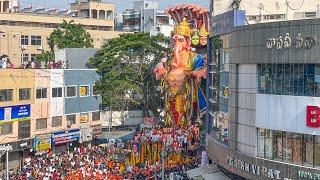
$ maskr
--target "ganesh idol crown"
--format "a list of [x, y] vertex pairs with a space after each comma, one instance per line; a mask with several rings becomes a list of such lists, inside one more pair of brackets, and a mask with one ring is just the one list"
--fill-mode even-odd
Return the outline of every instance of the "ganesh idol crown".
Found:
[[177, 126], [181, 127], [196, 123], [197, 122], [201, 124], [201, 118], [206, 109], [206, 99], [200, 86], [202, 77], [203, 79], [206, 74], [206, 65], [204, 57], [196, 53], [192, 48], [191, 34], [193, 33], [192, 24], [188, 23], [187, 19], [185, 16], [178, 25], [174, 29], [172, 36], [172, 47], [173, 47], [171, 56], [161, 62], [155, 67], [154, 72], [158, 80], [161, 80], [162, 90], [165, 100], [164, 119], [167, 126]]

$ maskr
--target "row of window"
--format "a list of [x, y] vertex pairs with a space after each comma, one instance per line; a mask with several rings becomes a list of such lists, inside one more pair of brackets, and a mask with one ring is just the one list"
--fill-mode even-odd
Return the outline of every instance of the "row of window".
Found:
[[[30, 54], [30, 56], [29, 55], [28, 53], [22, 53], [21, 56], [21, 63], [26, 62], [30, 61], [28, 60], [35, 61], [36, 61], [36, 56], [39, 54]], [[30, 59], [28, 58], [30, 57]]]
[[316, 97], [320, 96], [320, 64], [259, 64], [258, 67], [258, 89], [259, 93], [264, 94], [292, 95], [293, 96], [309, 96]]
[[[13, 101], [13, 89], [0, 89], [0, 102]], [[23, 88], [19, 89], [19, 100], [30, 100], [31, 98], [31, 88]], [[75, 85], [73, 86], [69, 86], [65, 87], [65, 97], [71, 98], [72, 97], [76, 97], [77, 95], [77, 86]], [[79, 88], [79, 96], [81, 97], [90, 96], [90, 85], [80, 85]], [[47, 88], [37, 88], [36, 91], [36, 98], [38, 99], [47, 98]], [[52, 98], [61, 97], [62, 97], [62, 87], [55, 87], [57, 88], [52, 88], [51, 93], [52, 91]], [[93, 85], [92, 88], [92, 95], [95, 96], [99, 95], [98, 91], [95, 85]]]
[[[30, 128], [31, 128], [30, 124], [30, 120], [26, 120], [28, 121], [19, 121], [18, 128], [18, 138], [20, 139], [25, 138], [29, 138], [30, 136]], [[13, 122], [7, 122], [0, 125], [0, 135], [5, 135], [12, 134], [13, 132]], [[39, 118], [41, 119], [36, 119], [36, 130], [44, 130], [48, 128], [48, 118]], [[56, 117], [52, 117], [51, 121], [52, 123], [51, 127], [61, 127], [62, 125], [62, 116], [54, 116]], [[66, 117], [67, 127], [76, 124], [76, 114], [72, 114], [70, 115], [66, 115]], [[89, 122], [89, 113], [81, 113], [80, 116], [80, 123], [85, 123]], [[100, 119], [100, 111], [96, 111], [98, 112], [92, 112], [92, 121], [99, 121]], [[24, 123], [27, 122], [29, 123]]]
[[290, 163], [307, 166], [318, 167], [320, 166], [320, 136], [318, 136], [303, 134], [279, 131], [264, 129], [258, 129], [257, 141], [258, 143], [257, 153], [259, 157]]
[[20, 40], [20, 45], [31, 45], [40, 46], [42, 45], [41, 36], [32, 35], [30, 36], [31, 42], [29, 42], [29, 36], [27, 35], [21, 35]]

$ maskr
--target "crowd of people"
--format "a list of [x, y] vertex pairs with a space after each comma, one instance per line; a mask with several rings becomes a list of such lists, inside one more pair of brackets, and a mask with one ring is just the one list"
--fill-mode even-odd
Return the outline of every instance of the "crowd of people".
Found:
[[[23, 62], [19, 68], [22, 69], [68, 69], [68, 61], [60, 61], [62, 60], [55, 62], [51, 61], [47, 63], [38, 61], [23, 61]], [[12, 69], [16, 68], [13, 63], [12, 64], [9, 58], [1, 58], [0, 56], [0, 69]]]
[[[140, 141], [140, 144], [159, 142], [163, 143], [162, 147], [166, 147], [175, 151], [170, 151], [172, 156], [177, 152], [181, 152], [178, 148], [186, 148], [199, 140], [199, 136], [198, 127], [194, 126], [184, 128], [176, 128], [172, 127], [164, 128], [147, 129], [139, 132], [135, 135], [133, 140], [126, 143], [119, 144], [115, 143], [104, 146], [82, 146], [75, 148], [73, 152], [65, 151], [59, 154], [55, 154], [50, 152], [39, 155], [26, 158], [23, 166], [20, 170], [10, 173], [10, 179], [23, 180], [32, 180], [36, 179], [51, 180], [73, 180], [92, 179], [97, 180], [108, 179], [112, 180], [129, 179], [152, 179], [161, 178], [163, 165], [160, 157], [151, 160], [148, 156], [148, 151], [161, 150], [157, 147], [156, 149], [148, 148], [145, 153], [145, 160], [141, 161], [142, 153], [141, 155], [142, 146], [139, 153], [139, 148], [136, 143]], [[184, 157], [184, 160], [173, 163], [168, 163], [174, 161], [169, 159], [170, 155], [167, 156], [165, 162], [165, 178], [175, 177], [175, 179], [187, 179], [186, 171], [196, 166], [200, 161], [201, 154], [193, 157], [189, 156]], [[140, 162], [135, 161], [139, 154]], [[133, 152], [134, 157], [130, 156]], [[4, 174], [1, 179], [4, 179]], [[122, 156], [115, 156], [116, 154]]]

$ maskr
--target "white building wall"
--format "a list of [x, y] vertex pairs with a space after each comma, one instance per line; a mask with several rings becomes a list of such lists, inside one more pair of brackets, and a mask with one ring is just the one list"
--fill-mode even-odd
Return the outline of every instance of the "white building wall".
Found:
[[256, 103], [257, 107], [256, 116], [256, 126], [260, 128], [264, 128], [268, 129], [299, 133], [306, 134], [316, 135], [320, 135], [319, 128], [314, 128], [306, 126], [306, 120], [307, 106], [316, 106], [320, 107], [320, 97], [295, 96], [280, 95], [256, 94]]
[[[256, 77], [257, 70], [257, 66], [254, 64], [247, 64], [243, 65], [239, 65], [238, 72], [238, 142], [237, 149], [242, 153], [252, 156], [256, 156], [256, 133], [257, 131], [255, 125], [255, 100], [257, 88], [257, 75]], [[229, 91], [233, 91], [232, 89]]]
[[[240, 4], [240, 10], [245, 10], [249, 24], [257, 23], [261, 21], [251, 20], [249, 16], [258, 16], [262, 15], [262, 17], [265, 15], [286, 14], [287, 8], [288, 10], [288, 20], [299, 19], [305, 18], [305, 12], [316, 12], [318, 18], [320, 16], [319, 12], [320, 8], [320, 0], [305, 0], [307, 1], [299, 0], [288, 0], [289, 4], [292, 9], [288, 8], [286, 4], [286, 0], [266, 0], [268, 1], [262, 0], [242, 0]], [[214, 15], [220, 14], [232, 9], [230, 6], [232, 1], [232, 0], [215, 0], [214, 3]], [[273, 21], [286, 20], [282, 18], [283, 19], [264, 19], [260, 22], [268, 22]], [[298, 10], [291, 10], [293, 9], [298, 9]], [[301, 5], [302, 1], [304, 3]]]
[[[63, 69], [50, 69], [50, 95], [51, 99], [50, 104], [50, 117], [58, 116], [62, 116], [64, 113], [64, 87], [63, 89], [64, 83], [64, 76]], [[56, 88], [54, 87], [61, 87], [62, 89], [62, 97], [58, 97], [52, 98], [52, 88]], [[50, 120], [49, 121], [50, 123]]]

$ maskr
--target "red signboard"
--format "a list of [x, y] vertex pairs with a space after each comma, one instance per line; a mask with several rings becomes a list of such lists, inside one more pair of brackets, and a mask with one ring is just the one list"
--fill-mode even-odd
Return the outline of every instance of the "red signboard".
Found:
[[320, 127], [320, 107], [314, 106], [307, 106], [306, 121], [306, 125], [310, 127]]

